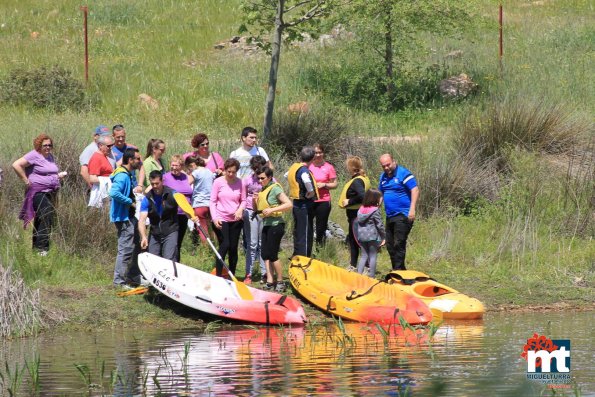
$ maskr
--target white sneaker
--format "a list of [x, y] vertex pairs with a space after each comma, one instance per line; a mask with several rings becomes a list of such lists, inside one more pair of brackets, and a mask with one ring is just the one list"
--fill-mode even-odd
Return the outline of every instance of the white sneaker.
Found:
[[150, 287], [151, 285], [151, 283], [143, 276], [141, 276], [140, 285], [141, 286], [146, 287]]
[[369, 276], [369, 268], [367, 267], [365, 267], [362, 274], [365, 276]]
[[350, 272], [356, 272], [357, 270], [357, 268], [351, 265], [346, 269]]
[[38, 256], [40, 256], [44, 257], [48, 255], [48, 251], [44, 250], [38, 252]]

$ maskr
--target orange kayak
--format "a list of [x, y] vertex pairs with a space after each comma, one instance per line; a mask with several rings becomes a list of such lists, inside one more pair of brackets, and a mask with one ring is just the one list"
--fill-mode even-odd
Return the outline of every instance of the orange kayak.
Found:
[[291, 261], [289, 272], [290, 282], [299, 295], [309, 302], [328, 313], [349, 320], [362, 322], [399, 323], [401, 318], [411, 324], [426, 324], [432, 320], [432, 313], [426, 304], [418, 298], [391, 286], [384, 282], [373, 279], [318, 260], [296, 255]]

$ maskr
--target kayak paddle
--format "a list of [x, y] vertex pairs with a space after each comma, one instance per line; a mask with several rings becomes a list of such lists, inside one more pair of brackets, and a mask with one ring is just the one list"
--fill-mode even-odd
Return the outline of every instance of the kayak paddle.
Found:
[[[227, 266], [218, 251], [213, 244], [208, 235], [201, 227], [198, 221], [194, 221], [196, 227], [205, 238], [213, 252], [214, 252], [218, 260], [227, 271], [235, 285], [240, 297], [245, 300], [254, 300], [253, 296], [248, 287], [237, 279]], [[175, 193], [174, 198], [179, 206], [191, 219], [195, 217], [194, 211], [184, 195], [180, 193]]]

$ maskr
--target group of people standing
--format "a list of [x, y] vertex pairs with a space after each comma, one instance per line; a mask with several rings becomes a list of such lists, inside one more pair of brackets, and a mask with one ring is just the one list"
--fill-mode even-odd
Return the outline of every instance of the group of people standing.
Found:
[[[285, 290], [279, 253], [281, 240], [285, 233], [283, 212], [292, 210], [294, 224], [293, 237], [293, 255], [311, 256], [314, 243], [324, 246], [331, 208], [331, 190], [339, 187], [335, 167], [325, 160], [325, 146], [320, 144], [304, 147], [299, 154], [299, 161], [292, 165], [285, 175], [289, 185], [288, 196], [274, 177], [274, 169], [266, 151], [257, 144], [257, 130], [249, 126], [241, 131], [241, 146], [224, 159], [220, 154], [209, 150], [209, 137], [203, 133], [196, 134], [191, 141], [192, 152], [171, 156], [168, 164], [164, 163], [165, 141], [151, 138], [144, 161], [137, 147], [127, 143], [125, 126], [119, 124], [110, 129], [100, 125], [93, 131], [93, 139], [80, 156], [80, 173], [90, 190], [89, 205], [95, 207], [110, 204], [110, 219], [115, 225], [118, 237], [118, 248], [113, 281], [116, 286], [132, 286], [140, 283], [141, 279], [136, 258], [141, 249], [179, 262], [182, 242], [188, 229], [188, 218], [174, 200], [174, 193], [182, 193], [193, 208], [196, 227], [192, 234], [194, 242], [208, 240], [211, 228], [217, 238], [220, 257], [227, 258], [229, 270], [235, 274], [238, 260], [238, 248], [243, 231], [246, 262], [245, 283], [250, 283], [258, 275], [265, 289]], [[419, 190], [415, 178], [406, 168], [397, 165], [391, 155], [385, 154], [379, 159], [383, 170], [377, 190], [371, 187], [360, 157], [350, 156], [345, 163], [351, 177], [340, 194], [339, 207], [345, 209], [349, 226], [350, 268], [362, 273], [369, 267], [368, 274], [374, 278], [378, 249], [386, 243], [394, 270], [404, 267], [406, 240], [413, 223]], [[65, 172], [60, 172], [53, 156], [53, 140], [45, 133], [34, 139], [34, 149], [13, 163], [13, 168], [27, 187], [20, 218], [27, 224], [33, 220], [33, 245], [40, 255], [47, 256], [56, 195]], [[386, 213], [386, 229], [379, 214], [383, 197]], [[223, 275], [223, 267], [215, 261], [217, 275]]]

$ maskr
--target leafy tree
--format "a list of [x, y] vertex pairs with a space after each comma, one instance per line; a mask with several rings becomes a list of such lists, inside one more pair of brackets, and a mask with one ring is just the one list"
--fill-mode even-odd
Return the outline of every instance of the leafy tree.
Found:
[[[245, 0], [242, 6], [247, 21], [240, 26], [240, 33], [250, 32], [252, 40], [271, 55], [271, 60], [268, 83], [268, 91], [266, 99], [263, 133], [265, 137], [269, 135], [271, 130], [282, 41], [290, 42], [303, 40], [303, 33], [308, 33], [315, 38], [321, 21], [324, 17], [328, 16], [332, 7], [338, 0]], [[272, 40], [267, 39], [272, 33]]]
[[[370, 63], [376, 65], [381, 63], [384, 71], [384, 78], [382, 84], [389, 101], [395, 98], [397, 87], [395, 83], [396, 69], [400, 63], [404, 62], [408, 50], [414, 49], [418, 51], [421, 46], [420, 32], [427, 32], [436, 35], [448, 35], [462, 30], [470, 20], [469, 12], [470, 2], [462, 2], [458, 0], [350, 0], [345, 2], [338, 15], [338, 21], [354, 32], [358, 46], [365, 56], [370, 57]], [[371, 85], [379, 82], [370, 82]]]

